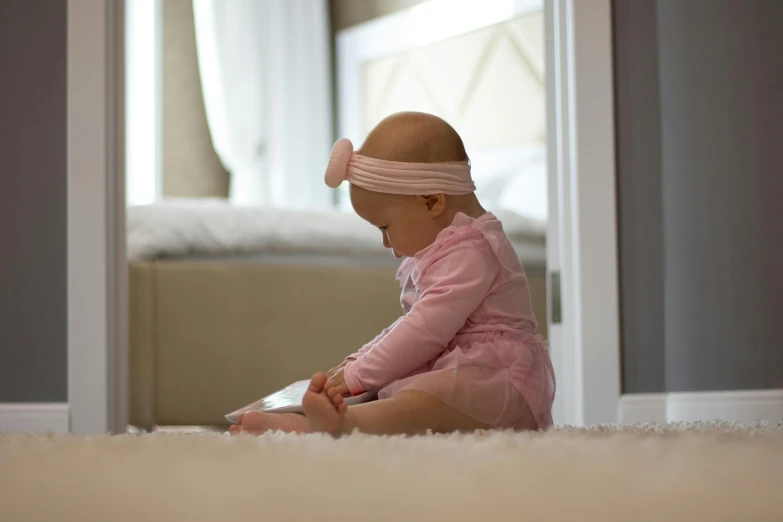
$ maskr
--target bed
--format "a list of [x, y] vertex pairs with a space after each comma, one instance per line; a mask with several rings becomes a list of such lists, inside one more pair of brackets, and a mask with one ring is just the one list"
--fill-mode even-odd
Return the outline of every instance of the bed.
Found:
[[[130, 295], [131, 424], [144, 427], [159, 425], [224, 425], [224, 414], [284, 385], [333, 366], [400, 316], [399, 287], [394, 277], [398, 262], [381, 244], [378, 232], [350, 213], [302, 213], [236, 207], [220, 202], [177, 201], [132, 208], [127, 212]], [[543, 266], [545, 245], [542, 224], [506, 213], [501, 213], [521, 257], [526, 260], [538, 318], [545, 325]]]
[[[223, 415], [293, 381], [330, 368], [400, 316], [399, 287], [394, 277], [398, 262], [382, 245], [379, 233], [350, 212], [344, 189], [333, 212], [307, 212], [232, 206], [217, 200], [177, 200], [130, 208], [127, 215], [129, 257], [131, 425], [225, 425]], [[515, 2], [510, 12], [481, 12], [438, 32], [411, 30], [434, 16], [432, 8], [451, 10], [451, 4], [436, 0], [339, 34], [337, 45], [340, 134], [359, 144], [376, 121], [397, 110], [425, 110], [443, 117], [457, 128], [465, 139], [481, 201], [501, 219], [527, 272], [540, 332], [546, 335], [545, 244], [547, 210], [542, 26], [540, 2]]]

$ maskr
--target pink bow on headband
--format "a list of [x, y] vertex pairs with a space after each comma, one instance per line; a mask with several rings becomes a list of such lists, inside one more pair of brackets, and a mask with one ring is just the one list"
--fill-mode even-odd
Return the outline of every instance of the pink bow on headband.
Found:
[[337, 188], [346, 179], [352, 184], [371, 191], [391, 194], [412, 195], [428, 195], [433, 194], [462, 195], [474, 192], [476, 188], [471, 177], [471, 168], [469, 162], [413, 163], [382, 160], [367, 157], [353, 153], [353, 142], [343, 137], [335, 143], [325, 176], [325, 183], [332, 188]]

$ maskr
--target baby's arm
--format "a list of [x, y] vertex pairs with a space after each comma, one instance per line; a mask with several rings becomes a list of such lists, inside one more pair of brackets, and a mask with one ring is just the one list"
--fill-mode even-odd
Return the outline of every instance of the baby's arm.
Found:
[[[359, 359], [362, 355], [371, 349], [375, 344], [379, 342], [398, 324], [402, 317], [399, 317], [396, 321], [386, 328], [377, 336], [373, 340], [366, 344], [355, 353], [346, 358], [345, 361], [351, 361]], [[396, 275], [397, 280], [403, 283], [412, 268], [413, 260], [410, 258], [406, 258], [401, 264]]]
[[434, 358], [443, 351], [485, 297], [500, 270], [500, 264], [484, 238], [473, 238], [448, 247], [437, 260], [432, 263], [423, 276], [427, 280], [421, 298], [387, 335], [366, 350], [359, 360], [347, 364], [344, 369], [345, 381], [351, 394], [367, 390], [377, 390], [389, 383], [405, 376]]
[[372, 348], [373, 345], [383, 339], [400, 320], [400, 318], [390, 326], [386, 328], [371, 341], [358, 350], [357, 352], [347, 357], [337, 366], [326, 372], [326, 376], [330, 378], [346, 366], [350, 362], [358, 360], [362, 355]]
[[377, 343], [387, 336], [390, 331], [399, 323], [402, 318], [403, 317], [399, 318], [391, 325], [383, 330], [373, 340], [366, 344], [362, 347], [355, 353], [349, 356], [345, 359], [344, 363], [350, 361], [359, 359], [362, 355], [368, 351]]

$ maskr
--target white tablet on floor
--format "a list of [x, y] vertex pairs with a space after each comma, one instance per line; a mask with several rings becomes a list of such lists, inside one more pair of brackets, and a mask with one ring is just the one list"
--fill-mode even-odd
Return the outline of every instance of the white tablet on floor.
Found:
[[[262, 411], [270, 413], [303, 413], [302, 406], [302, 399], [309, 386], [310, 380], [303, 380], [294, 383], [274, 393], [226, 415], [225, 418], [232, 423], [236, 423], [241, 414], [251, 411]], [[349, 405], [353, 405], [371, 401], [375, 399], [377, 395], [373, 392], [366, 392], [361, 394], [345, 398], [345, 402]]]

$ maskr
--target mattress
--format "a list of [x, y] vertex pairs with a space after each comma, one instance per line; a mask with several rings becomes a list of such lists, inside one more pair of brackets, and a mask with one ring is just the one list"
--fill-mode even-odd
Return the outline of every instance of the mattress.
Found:
[[[340, 263], [349, 262], [392, 264], [396, 262], [388, 249], [383, 248], [380, 233], [353, 213], [336, 211], [328, 212], [300, 211], [234, 206], [223, 200], [171, 200], [144, 206], [130, 207], [127, 213], [127, 255], [130, 262], [168, 258], [234, 259], [247, 261], [300, 260]], [[545, 222], [528, 218], [506, 210], [496, 212], [520, 257], [527, 266], [543, 266], [545, 259]]]

